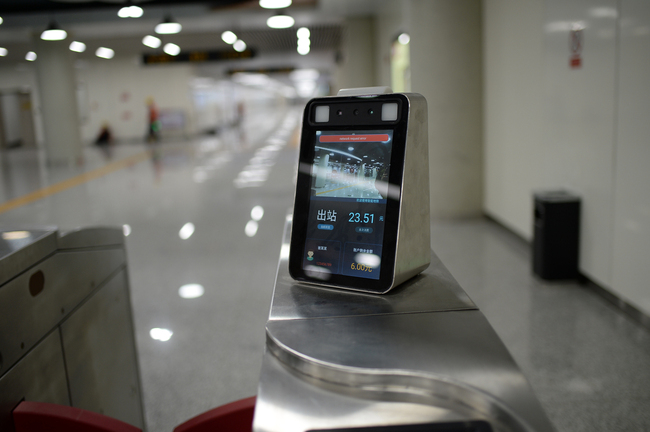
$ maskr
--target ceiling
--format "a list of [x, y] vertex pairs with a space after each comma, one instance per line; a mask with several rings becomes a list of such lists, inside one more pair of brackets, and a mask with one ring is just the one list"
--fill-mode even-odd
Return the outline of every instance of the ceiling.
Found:
[[95, 49], [100, 46], [107, 46], [115, 50], [116, 56], [153, 53], [157, 51], [143, 46], [141, 40], [147, 34], [155, 35], [153, 28], [168, 14], [183, 25], [182, 33], [163, 36], [163, 43], [170, 42], [178, 44], [183, 51], [198, 50], [225, 50], [233, 48], [221, 41], [220, 34], [226, 30], [231, 30], [251, 48], [260, 54], [269, 53], [296, 53], [296, 29], [304, 25], [311, 30], [311, 51], [337, 51], [343, 36], [343, 21], [345, 17], [371, 15], [382, 1], [376, 0], [293, 0], [291, 7], [282, 10], [295, 18], [296, 24], [290, 29], [279, 30], [266, 27], [266, 20], [277, 12], [262, 9], [256, 0], [212, 0], [204, 1], [152, 0], [132, 1], [144, 9], [143, 17], [136, 19], [122, 19], [117, 16], [118, 9], [126, 4], [126, 0], [0, 0], [0, 16], [5, 20], [0, 27], [0, 45], [9, 51], [9, 55], [0, 58], [0, 63], [23, 62], [25, 53], [35, 49], [35, 40], [53, 19], [69, 33], [68, 39], [83, 41], [89, 49], [79, 57], [93, 58]]

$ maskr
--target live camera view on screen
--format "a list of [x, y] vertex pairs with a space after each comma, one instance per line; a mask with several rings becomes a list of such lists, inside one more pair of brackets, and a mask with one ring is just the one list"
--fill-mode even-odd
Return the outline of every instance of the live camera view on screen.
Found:
[[322, 279], [331, 273], [379, 280], [380, 274], [391, 151], [393, 132], [389, 130], [369, 131], [316, 131], [314, 158], [311, 168], [311, 191], [308, 222], [303, 262], [303, 269], [311, 276]]

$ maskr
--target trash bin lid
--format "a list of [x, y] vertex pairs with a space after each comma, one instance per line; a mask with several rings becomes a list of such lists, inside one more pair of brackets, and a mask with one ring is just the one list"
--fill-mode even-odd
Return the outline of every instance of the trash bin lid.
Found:
[[571, 192], [563, 190], [554, 190], [550, 191], [542, 191], [534, 193], [535, 201], [550, 202], [576, 202], [580, 201], [579, 196]]

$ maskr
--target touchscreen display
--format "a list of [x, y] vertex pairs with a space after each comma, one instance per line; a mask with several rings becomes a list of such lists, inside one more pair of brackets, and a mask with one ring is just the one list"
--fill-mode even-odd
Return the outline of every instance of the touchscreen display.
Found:
[[313, 162], [311, 166], [311, 186], [305, 244], [302, 266], [308, 276], [323, 279], [335, 274], [379, 280], [384, 234], [388, 186], [393, 136], [393, 130], [347, 131], [317, 130], [313, 139]]

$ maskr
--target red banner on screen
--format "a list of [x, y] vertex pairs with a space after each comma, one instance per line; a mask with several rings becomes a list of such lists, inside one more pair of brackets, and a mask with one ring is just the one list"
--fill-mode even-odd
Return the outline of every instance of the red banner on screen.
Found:
[[387, 142], [390, 138], [388, 134], [359, 134], [357, 135], [323, 135], [319, 136], [319, 143], [326, 143], [351, 142]]

